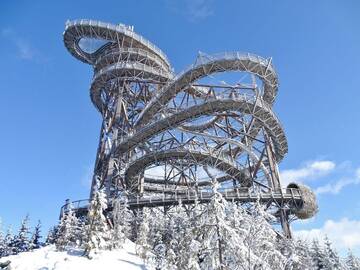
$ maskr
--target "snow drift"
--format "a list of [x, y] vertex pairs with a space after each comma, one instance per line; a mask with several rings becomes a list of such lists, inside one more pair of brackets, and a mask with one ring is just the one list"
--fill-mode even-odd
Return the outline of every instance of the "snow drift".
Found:
[[133, 270], [145, 270], [147, 269], [140, 258], [135, 253], [135, 244], [128, 240], [123, 244], [123, 248], [110, 251], [101, 251], [93, 256], [91, 260], [82, 256], [84, 250], [72, 249], [62, 252], [56, 251], [55, 245], [48, 246], [29, 252], [24, 252], [19, 254], [1, 258], [0, 262], [5, 262], [9, 260], [11, 261], [10, 268], [7, 269], [16, 270], [76, 270], [83, 269], [92, 270], [105, 269], [112, 270], [110, 269]]

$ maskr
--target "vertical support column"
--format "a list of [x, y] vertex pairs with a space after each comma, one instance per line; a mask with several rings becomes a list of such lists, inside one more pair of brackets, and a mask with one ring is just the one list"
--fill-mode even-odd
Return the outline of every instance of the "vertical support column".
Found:
[[[276, 191], [280, 191], [278, 192], [282, 193], [280, 179], [277, 163], [274, 156], [272, 143], [270, 138], [264, 133], [265, 135], [265, 145], [268, 158], [268, 160], [270, 168], [272, 180], [272, 188]], [[287, 213], [281, 204], [280, 211], [280, 221], [285, 237], [291, 239], [292, 235]]]
[[[244, 119], [242, 120], [244, 121], [243, 126], [244, 133], [247, 134], [244, 137], [244, 142], [247, 147], [251, 148], [251, 145], [249, 144], [248, 135], [247, 137], [248, 132], [251, 128], [253, 124], [254, 120], [254, 117], [253, 116], [247, 128]], [[251, 159], [250, 160], [249, 155], [247, 155], [247, 161], [249, 169], [249, 173], [252, 179], [252, 186], [253, 184], [253, 180], [255, 179], [256, 175], [256, 174], [253, 169], [253, 165]]]
[[[116, 123], [121, 116], [121, 112], [122, 108], [120, 103], [121, 99], [117, 92], [114, 97], [117, 98], [115, 112], [113, 112], [107, 108], [103, 108], [102, 116], [103, 120], [101, 128], [98, 148], [93, 176], [90, 198], [92, 198], [94, 189], [94, 187], [98, 178], [101, 182], [101, 186], [105, 187], [105, 191], [108, 198], [111, 198], [115, 186], [112, 180], [113, 176], [114, 168], [114, 164], [115, 160], [112, 154], [112, 150], [118, 138], [118, 129]], [[104, 140], [105, 135], [112, 133], [111, 142]], [[113, 95], [108, 97], [110, 101]]]
[[140, 196], [144, 193], [144, 179], [145, 181], [144, 173], [142, 173], [142, 174], [138, 176], [138, 189], [137, 193], [138, 192]]
[[106, 181], [106, 193], [108, 198], [112, 198], [112, 191], [114, 191], [116, 187], [115, 188], [116, 183], [114, 183], [113, 179], [115, 167], [115, 158], [116, 158], [112, 153], [112, 149], [116, 146], [119, 134], [117, 126], [121, 117], [122, 107], [122, 98], [120, 94], [117, 98], [115, 112], [113, 117], [111, 126], [112, 134], [111, 149], [110, 153], [111, 153], [109, 158], [105, 181]]
[[286, 238], [290, 239], [292, 238], [292, 234], [290, 226], [288, 219], [288, 215], [285, 210], [285, 209], [280, 208], [280, 220], [283, 231]]
[[99, 172], [100, 168], [99, 166], [101, 162], [102, 156], [102, 144], [103, 146], [102, 139], [103, 139], [105, 119], [103, 119], [100, 130], [99, 141], [96, 156], [95, 163], [94, 167], [92, 180], [90, 192], [90, 199], [92, 199], [95, 185], [96, 185], [97, 176]]

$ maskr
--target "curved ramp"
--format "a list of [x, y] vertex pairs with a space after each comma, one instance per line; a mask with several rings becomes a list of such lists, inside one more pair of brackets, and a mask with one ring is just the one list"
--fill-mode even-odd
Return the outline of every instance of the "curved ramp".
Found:
[[104, 40], [110, 43], [117, 43], [121, 42], [123, 47], [133, 47], [143, 49], [152, 53], [160, 57], [166, 66], [170, 67], [170, 64], [166, 56], [159, 48], [143, 37], [135, 32], [130, 27], [120, 24], [116, 25], [93, 20], [89, 20], [81, 19], [83, 20], [67, 21], [66, 24], [65, 31], [63, 36], [65, 45], [68, 50], [73, 56], [82, 61], [89, 64], [94, 64], [98, 56], [101, 52], [102, 47], [97, 51], [93, 53], [88, 53], [81, 49], [79, 45], [80, 38], [92, 38]]
[[137, 188], [139, 184], [135, 178], [149, 166], [153, 164], [160, 164], [164, 161], [169, 160], [187, 160], [198, 164], [205, 165], [215, 168], [227, 174], [240, 183], [245, 186], [249, 186], [251, 183], [250, 177], [244, 168], [239, 168], [237, 164], [230, 160], [228, 156], [220, 155], [222, 154], [215, 155], [216, 151], [205, 152], [188, 149], [173, 149], [169, 150], [152, 152], [136, 159], [129, 164], [124, 173], [126, 181], [127, 187], [132, 189]]
[[235, 99], [223, 99], [209, 100], [208, 102], [198, 105], [193, 106], [143, 127], [132, 135], [127, 137], [120, 141], [115, 149], [115, 155], [119, 155], [132, 149], [137, 145], [147, 140], [153, 136], [170, 128], [175, 128], [184, 122], [201, 116], [210, 114], [215, 112], [219, 112], [227, 110], [236, 110], [245, 113], [254, 115], [263, 125], [273, 139], [275, 146], [275, 152], [278, 162], [282, 159], [287, 152], [287, 143], [286, 138], [280, 123], [277, 118], [264, 102], [259, 99], [255, 102], [250, 100], [247, 96], [240, 96]]
[[174, 97], [188, 85], [203, 77], [210, 75], [214, 73], [230, 71], [244, 71], [252, 73], [258, 76], [264, 82], [264, 88], [263, 99], [270, 104], [272, 104], [277, 93], [278, 85], [277, 75], [270, 61], [254, 55], [237, 53], [232, 53], [219, 58], [211, 59], [203, 63], [198, 64], [183, 73], [167, 86], [166, 86], [156, 95], [153, 98], [141, 113], [137, 122], [137, 126], [145, 125], [162, 107], [167, 105], [170, 100]]
[[101, 98], [101, 91], [113, 80], [124, 80], [135, 77], [145, 79], [151, 79], [155, 81], [164, 82], [168, 81], [172, 75], [169, 73], [141, 63], [137, 62], [120, 62], [107, 66], [100, 70], [95, 74], [91, 85], [90, 92], [90, 96], [92, 101], [101, 113], [102, 104], [104, 103]]

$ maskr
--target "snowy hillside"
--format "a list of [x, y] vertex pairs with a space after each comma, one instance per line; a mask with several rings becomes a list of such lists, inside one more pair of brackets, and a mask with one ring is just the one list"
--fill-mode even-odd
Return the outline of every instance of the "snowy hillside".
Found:
[[11, 256], [1, 258], [0, 262], [5, 262], [9, 260], [11, 261], [11, 270], [39, 270], [37, 269], [46, 270], [76, 270], [83, 269], [92, 270], [105, 269], [112, 270], [110, 269], [133, 270], [143, 270], [147, 269], [140, 258], [135, 255], [135, 244], [127, 240], [123, 249], [108, 251], [102, 251], [98, 254], [94, 255], [91, 260], [82, 256], [83, 251], [79, 250], [74, 250], [66, 252], [61, 252], [57, 251], [54, 245], [47, 246], [31, 252], [26, 252]]

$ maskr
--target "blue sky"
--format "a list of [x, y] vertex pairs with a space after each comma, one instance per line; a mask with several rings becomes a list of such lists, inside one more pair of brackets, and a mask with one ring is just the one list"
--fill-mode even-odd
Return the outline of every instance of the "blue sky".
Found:
[[360, 133], [358, 122], [360, 115], [359, 73], [360, 69], [360, 1], [259, 1], [180, 0], [138, 1], [0, 1], [0, 121], [1, 125], [0, 142], [0, 215], [6, 225], [13, 224], [16, 229], [22, 217], [29, 213], [33, 224], [40, 218], [44, 224], [44, 230], [56, 223], [60, 207], [66, 198], [75, 199], [87, 198], [89, 191], [88, 180], [91, 176], [98, 140], [101, 118], [89, 100], [89, 88], [92, 75], [91, 68], [72, 57], [66, 50], [61, 39], [66, 19], [90, 18], [115, 23], [134, 25], [136, 31], [156, 44], [166, 53], [177, 73], [194, 61], [199, 50], [208, 54], [227, 51], [251, 52], [266, 57], [271, 57], [279, 75], [280, 87], [275, 106], [275, 110], [285, 129], [289, 144], [289, 153], [280, 165], [283, 178], [296, 179], [309, 185], [317, 190], [320, 209], [318, 216], [310, 221], [293, 223], [293, 227], [299, 234], [318, 235], [320, 230], [327, 233], [341, 251], [351, 246], [360, 256], [360, 200], [358, 196], [360, 189], [360, 162], [357, 144]]

